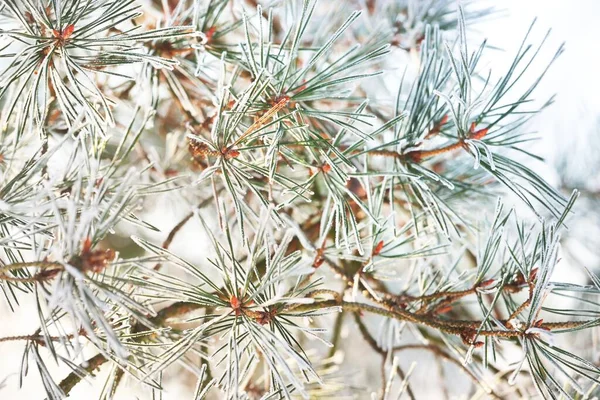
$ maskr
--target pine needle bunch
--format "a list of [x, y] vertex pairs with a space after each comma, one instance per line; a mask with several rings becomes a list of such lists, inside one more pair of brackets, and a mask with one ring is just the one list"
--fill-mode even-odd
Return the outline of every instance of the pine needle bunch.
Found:
[[[27, 122], [32, 122], [37, 130], [41, 130], [48, 116], [49, 98], [55, 97], [60, 114], [70, 127], [79, 118], [95, 127], [101, 133], [109, 126], [114, 125], [110, 98], [100, 90], [94, 80], [97, 73], [116, 74], [111, 68], [136, 62], [148, 62], [159, 68], [173, 68], [173, 60], [147, 54], [139, 49], [140, 42], [189, 34], [192, 28], [188, 26], [171, 27], [139, 32], [137, 26], [119, 26], [121, 22], [131, 20], [140, 15], [140, 6], [131, 1], [114, 1], [94, 3], [74, 1], [62, 2], [24, 2], [6, 1], [3, 5], [12, 22], [4, 25], [1, 33], [11, 39], [14, 50], [11, 61], [3, 73], [2, 97], [6, 96], [10, 98], [4, 114], [6, 119], [12, 117], [18, 103], [22, 107], [16, 117], [16, 128], [20, 133], [29, 126]], [[21, 101], [22, 95], [27, 100]], [[83, 113], [85, 118], [79, 116]]]
[[[0, 286], [12, 313], [26, 312], [22, 299], [32, 299], [40, 326], [33, 332], [0, 337], [0, 346], [25, 342], [19, 385], [39, 379], [48, 399], [74, 398], [86, 390], [84, 379], [100, 387], [100, 399], [117, 398], [128, 389], [144, 398], [169, 397], [172, 384], [187, 385], [193, 376], [188, 398], [265, 399], [318, 398], [418, 398], [428, 395], [413, 382], [427, 380], [428, 386], [475, 398], [589, 398], [597, 395], [599, 370], [590, 354], [578, 354], [566, 338], [587, 336], [599, 326], [600, 279], [590, 270], [588, 285], [554, 280], [560, 263], [560, 235], [576, 206], [577, 191], [567, 198], [532, 170], [527, 122], [553, 101], [535, 102], [534, 91], [562, 48], [550, 60], [538, 60], [542, 43], [531, 43], [532, 25], [506, 71], [489, 71], [484, 65], [489, 46], [470, 37], [468, 26], [494, 13], [476, 2], [288, 0], [275, 3], [239, 0], [0, 0], [1, 69], [0, 82], [0, 248]], [[422, 369], [421, 351], [459, 371], [470, 383], [461, 386]], [[184, 215], [161, 233], [151, 215], [169, 215], [165, 202]], [[179, 255], [174, 245], [200, 249], [201, 257], [190, 258]], [[529, 82], [528, 73], [537, 62], [546, 66]], [[379, 386], [365, 376], [381, 376]]]

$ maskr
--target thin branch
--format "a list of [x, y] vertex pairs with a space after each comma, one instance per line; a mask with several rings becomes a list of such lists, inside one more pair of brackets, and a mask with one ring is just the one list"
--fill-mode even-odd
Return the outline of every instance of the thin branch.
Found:
[[[460, 369], [472, 380], [475, 385], [482, 386], [487, 393], [489, 390], [481, 385], [480, 379], [476, 376], [458, 360], [457, 360], [449, 354], [436, 345], [416, 344], [409, 344], [407, 345], [402, 345], [394, 347], [393, 351], [396, 352], [415, 349], [420, 349], [429, 351], [433, 353], [437, 356], [442, 358], [454, 364]], [[503, 398], [497, 394], [490, 387], [488, 395], [489, 394], [498, 400]]]
[[[462, 335], [469, 333], [468, 330], [478, 330], [481, 326], [483, 321], [449, 321], [429, 316], [416, 314], [403, 310], [387, 310], [367, 304], [362, 303], [331, 300], [327, 300], [319, 302], [297, 305], [287, 308], [296, 312], [307, 312], [325, 308], [340, 307], [344, 310], [354, 312], [367, 312], [393, 319], [415, 323], [433, 328], [449, 334]], [[518, 330], [482, 330], [475, 332], [480, 336], [485, 336], [502, 338], [506, 339], [529, 336], [526, 332]], [[591, 323], [593, 321], [562, 321], [564, 322], [544, 323], [540, 324], [537, 328], [549, 330], [574, 328], [584, 326]]]
[[[58, 272], [64, 270], [64, 266], [60, 263], [56, 262], [38, 261], [40, 262], [33, 262], [13, 263], [0, 267], [0, 280], [19, 283], [30, 283], [46, 281], [54, 278]], [[19, 277], [7, 275], [6, 273], [12, 271], [26, 269], [24, 268], [37, 267], [41, 270], [30, 277]]]
[[[381, 355], [384, 362], [386, 360], [388, 353], [379, 347], [379, 346], [368, 330], [368, 329], [362, 321], [359, 313], [353, 313], [355, 321], [363, 338], [375, 352]], [[415, 400], [416, 398], [409, 383], [407, 383], [407, 393], [411, 399]], [[406, 376], [402, 369], [398, 365], [397, 370], [398, 376], [404, 381], [406, 378]], [[385, 379], [384, 382], [385, 385]]]
[[[73, 371], [64, 379], [60, 382], [59, 386], [65, 395], [68, 395], [73, 388], [80, 382], [83, 377], [81, 373]], [[104, 364], [108, 361], [102, 354], [97, 354], [89, 359], [84, 363], [79, 366], [89, 374], [91, 374], [98, 369]]]

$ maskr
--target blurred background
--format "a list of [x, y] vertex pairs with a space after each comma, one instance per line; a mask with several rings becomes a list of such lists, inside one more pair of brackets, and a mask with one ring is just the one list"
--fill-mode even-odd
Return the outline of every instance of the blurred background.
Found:
[[[569, 263], [577, 263], [595, 271], [600, 270], [600, 100], [598, 94], [600, 90], [600, 56], [597, 51], [600, 29], [597, 20], [600, 15], [600, 1], [588, 0], [562, 1], [558, 0], [544, 1], [539, 0], [523, 1], [510, 0], [496, 3], [498, 7], [503, 7], [504, 11], [500, 17], [473, 27], [493, 44], [504, 50], [487, 54], [492, 67], [508, 62], [510, 56], [520, 43], [523, 34], [532, 20], [536, 17], [537, 35], [542, 34], [548, 29], [552, 30], [542, 54], [548, 60], [560, 43], [566, 42], [566, 49], [549, 71], [537, 91], [536, 99], [542, 101], [555, 94], [555, 103], [531, 121], [527, 130], [537, 132], [539, 140], [529, 145], [532, 151], [546, 159], [546, 164], [534, 163], [530, 166], [568, 195], [576, 188], [582, 193], [567, 231], [563, 236], [563, 257]], [[563, 274], [566, 279], [573, 278], [568, 268], [560, 268], [556, 273]], [[543, 64], [536, 67], [540, 70]]]
[[[552, 31], [540, 55], [542, 60], [549, 60], [562, 42], [566, 42], [566, 50], [550, 70], [538, 89], [536, 98], [543, 101], [556, 93], [555, 103], [529, 123], [528, 130], [537, 132], [540, 139], [530, 145], [532, 152], [546, 158], [547, 164], [534, 163], [530, 166], [568, 195], [576, 187], [582, 194], [563, 240], [563, 257], [565, 261], [557, 271], [558, 279], [585, 282], [586, 277], [577, 269], [568, 267], [576, 263], [598, 272], [600, 268], [600, 57], [600, 23], [600, 0], [506, 0], [498, 2], [481, 1], [482, 5], [498, 7], [499, 11], [494, 17], [469, 26], [469, 35], [476, 41], [487, 37], [490, 45], [499, 49], [487, 52], [486, 60], [491, 69], [502, 71], [512, 58], [531, 22], [537, 17], [534, 37], [541, 38], [548, 28]], [[0, 399], [43, 399], [44, 391], [33, 376], [18, 393], [18, 371], [21, 361], [23, 342], [0, 343]], [[402, 367], [407, 368], [415, 356], [419, 363], [418, 370], [411, 379], [411, 385], [418, 390], [419, 398], [460, 398], [460, 382], [465, 377], [458, 377], [456, 391], [446, 394], [431, 383], [431, 375], [425, 372], [437, 368], [435, 362], [422, 353], [405, 352]], [[18, 335], [35, 330], [38, 324], [33, 302], [23, 305], [19, 313], [12, 313], [5, 302], [0, 301], [0, 336]], [[348, 384], [371, 385], [375, 391], [379, 386], [380, 374], [369, 376], [359, 367], [365, 363], [379, 363], [379, 356], [373, 355], [371, 361], [358, 347], [355, 352], [346, 352], [346, 362], [360, 369]], [[189, 385], [167, 383], [168, 393], [164, 399], [189, 399], [195, 382], [191, 375]], [[72, 393], [72, 399], [91, 399], [101, 390], [84, 383], [78, 386]], [[169, 225], [161, 226], [162, 221], [180, 220], [181, 210], [161, 209], [162, 219], [150, 222], [168, 231]], [[199, 256], [197, 247], [185, 247], [185, 243], [174, 244], [172, 251], [186, 258], [192, 259]], [[122, 391], [119, 399], [139, 399], [133, 392]], [[53, 372], [58, 376], [66, 376], [67, 371], [61, 368]], [[191, 224], [185, 228], [197, 231], [198, 227]], [[533, 68], [543, 69], [544, 63], [540, 62]]]

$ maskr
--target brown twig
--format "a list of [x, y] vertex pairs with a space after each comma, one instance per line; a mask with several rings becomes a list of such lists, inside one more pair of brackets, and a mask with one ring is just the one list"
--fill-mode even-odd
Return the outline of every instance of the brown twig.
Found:
[[[458, 335], [462, 337], [475, 333], [479, 336], [484, 336], [508, 339], [532, 335], [520, 330], [510, 330], [490, 329], [476, 331], [482, 326], [482, 321], [462, 321], [444, 320], [431, 316], [421, 315], [398, 309], [388, 310], [371, 305], [362, 303], [331, 300], [317, 302], [308, 304], [301, 304], [294, 307], [294, 312], [307, 312], [325, 308], [340, 307], [344, 310], [354, 312], [367, 312], [393, 319], [410, 322], [432, 328], [446, 333]], [[564, 329], [579, 327], [591, 322], [589, 321], [562, 321], [564, 322], [546, 323], [541, 323], [537, 327], [545, 330]]]
[[410, 151], [404, 155], [416, 162], [438, 155], [454, 151], [455, 150], [466, 147], [466, 139], [475, 140], [479, 140], [483, 138], [488, 133], [488, 128], [481, 129], [476, 131], [474, 129], [476, 125], [472, 125], [469, 134], [468, 138], [461, 138], [456, 142], [443, 147], [437, 149], [427, 150], [418, 150]]
[[[19, 283], [30, 283], [47, 281], [55, 277], [58, 272], [62, 271], [65, 267], [59, 262], [37, 261], [33, 262], [13, 263], [0, 267], [0, 280]], [[7, 275], [7, 272], [29, 268], [37, 267], [40, 271], [29, 277], [19, 277]]]
[[[175, 237], [193, 216], [195, 211], [191, 211], [172, 228], [164, 242], [162, 244], [162, 249], [168, 249], [172, 243]], [[197, 205], [196, 209], [200, 209], [213, 200], [212, 197], [202, 201]], [[158, 263], [152, 268], [156, 271], [160, 270], [162, 263]]]
[[[191, 211], [172, 228], [164, 242], [162, 244], [162, 249], [168, 249], [177, 234], [193, 216], [195, 212]], [[160, 270], [162, 263], [159, 262], [152, 268], [156, 271]]]
[[[36, 343], [42, 346], [46, 346], [48, 339], [57, 342], [63, 340], [69, 340], [74, 338], [76, 336], [73, 334], [71, 334], [60, 337], [56, 336], [52, 336], [46, 337], [42, 335], [36, 334], [31, 335], [24, 335], [12, 336], [4, 337], [0, 338], [0, 342], [19, 341], [31, 341]], [[85, 336], [85, 332], [83, 330], [79, 332], [79, 336]]]
[[[387, 357], [387, 352], [380, 348], [375, 339], [373, 338], [365, 324], [362, 321], [359, 313], [354, 313], [354, 319], [363, 338], [372, 349], [382, 357], [384, 363]], [[417, 399], [416, 398], [409, 383], [407, 383], [407, 393], [409, 397], [413, 400]], [[400, 379], [405, 380], [406, 376], [402, 369], [398, 365], [397, 372]], [[384, 384], [385, 386], [385, 379]]]
[[[89, 374], [93, 374], [95, 370], [100, 368], [100, 367], [109, 360], [105, 356], [101, 354], [97, 354], [79, 366]], [[64, 379], [60, 382], [59, 387], [65, 395], [68, 395], [73, 388], [79, 383], [82, 378], [81, 373], [77, 372], [72, 372]]]
[[[168, 319], [184, 315], [203, 307], [195, 303], [183, 302], [176, 302], [158, 312], [156, 316], [149, 321], [154, 325], [164, 325]], [[73, 388], [80, 382], [83, 377], [79, 372], [73, 371], [65, 378], [60, 382], [59, 386], [65, 395], [68, 395]], [[88, 360], [82, 366], [83, 369], [90, 374], [108, 361], [105, 356], [99, 353]], [[143, 324], [136, 324], [132, 329], [133, 333], [142, 332], [146, 329]], [[117, 390], [116, 389], [113, 385], [113, 390]]]
[[[479, 378], [476, 376], [458, 360], [457, 360], [439, 347], [435, 345], [415, 344], [408, 344], [394, 347], [393, 351], [398, 352], [408, 350], [426, 350], [433, 353], [433, 354], [450, 362], [457, 366], [460, 369], [477, 385], [481, 386], [487, 393], [487, 388], [483, 387]], [[490, 388], [489, 394], [498, 400], [503, 398], [497, 394]]]

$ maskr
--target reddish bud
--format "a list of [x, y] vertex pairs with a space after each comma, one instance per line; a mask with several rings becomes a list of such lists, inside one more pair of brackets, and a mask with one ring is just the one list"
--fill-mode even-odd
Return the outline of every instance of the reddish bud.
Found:
[[320, 267], [323, 263], [325, 260], [324, 256], [323, 255], [323, 250], [321, 249], [319, 249], [313, 263], [313, 266], [315, 269]]
[[73, 24], [71, 24], [64, 28], [64, 29], [61, 36], [62, 36], [63, 39], [67, 39], [73, 34], [75, 27]]
[[165, 176], [168, 177], [176, 176], [178, 175], [178, 171], [175, 169], [169, 168], [165, 170]]
[[241, 314], [241, 312], [242, 304], [239, 299], [235, 296], [232, 295], [230, 298], [229, 302], [231, 307], [234, 311], [236, 316], [242, 315]]
[[479, 285], [479, 287], [486, 287], [491, 285], [496, 281], [493, 279], [487, 279], [489, 280], [482, 281]]
[[217, 28], [216, 26], [212, 26], [207, 30], [205, 34], [206, 38], [206, 43], [210, 43], [215, 33]]
[[472, 133], [471, 138], [477, 140], [479, 140], [486, 136], [487, 132], [488, 132], [488, 128], [485, 128]]
[[90, 252], [91, 248], [91, 240], [89, 237], [85, 239], [82, 244], [82, 254], [86, 254]]
[[384, 241], [382, 240], [380, 241], [379, 241], [375, 248], [373, 250], [372, 255], [374, 256], [379, 255], [384, 246]]
[[436, 314], [444, 314], [449, 312], [454, 308], [450, 305], [445, 305], [447, 306], [440, 307], [437, 311], [436, 309]]
[[230, 159], [238, 157], [240, 154], [241, 153], [237, 150], [227, 150], [224, 154], [225, 159]]
[[239, 299], [235, 296], [231, 296], [230, 301], [229, 299], [230, 304], [233, 309], [237, 309], [240, 307], [240, 303]]
[[91, 271], [95, 273], [98, 273], [105, 269], [109, 263], [115, 259], [116, 255], [115, 251], [112, 249], [108, 249], [102, 250], [102, 249], [91, 251], [92, 243], [90, 238], [86, 238], [83, 242], [78, 264], [83, 271]]
[[54, 37], [55, 38], [60, 42], [62, 42], [69, 38], [73, 33], [75, 28], [73, 24], [71, 24], [67, 26], [61, 31], [54, 29], [52, 29], [52, 33]]
[[536, 279], [538, 271], [538, 268], [535, 268], [530, 272], [529, 277], [529, 282], [534, 282]]

